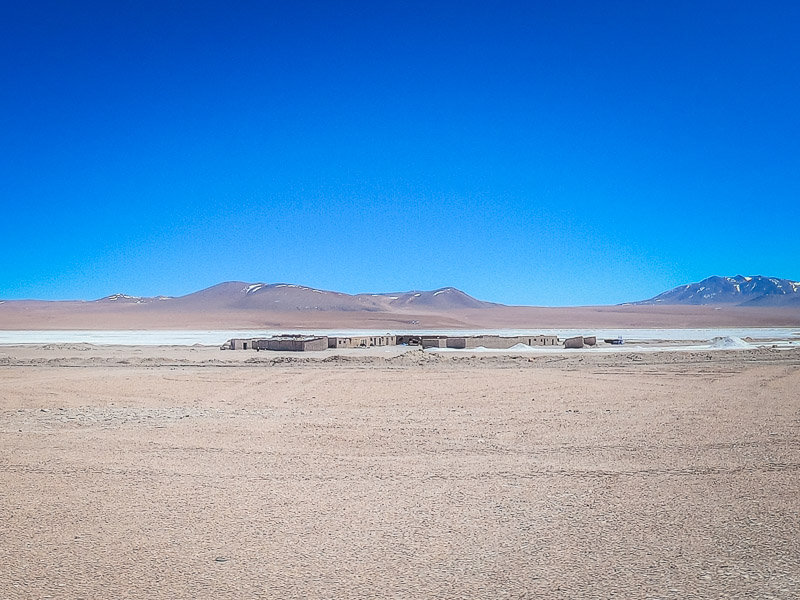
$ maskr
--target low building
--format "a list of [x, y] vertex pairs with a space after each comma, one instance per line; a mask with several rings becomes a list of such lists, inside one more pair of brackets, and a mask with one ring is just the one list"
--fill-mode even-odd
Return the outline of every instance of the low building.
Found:
[[397, 344], [397, 336], [388, 334], [379, 336], [344, 336], [328, 337], [328, 348], [364, 348], [376, 346], [388, 346]]
[[[268, 338], [234, 338], [224, 344], [221, 349], [248, 350], [305, 351], [346, 348], [363, 348], [398, 345], [413, 345], [428, 348], [472, 349], [477, 348], [500, 349], [509, 349], [517, 345], [534, 346], [555, 346], [559, 344], [559, 337], [552, 335], [531, 335], [509, 336], [494, 335], [458, 336], [410, 334], [394, 335], [388, 334], [382, 335], [352, 336], [320, 336], [297, 334], [288, 334], [275, 336]], [[579, 336], [566, 340], [565, 348], [578, 348], [587, 345], [592, 346], [596, 344], [596, 338]]]
[[422, 344], [423, 337], [431, 337], [429, 336], [422, 336], [418, 334], [404, 334], [396, 336], [396, 345], [403, 345], [418, 346]]
[[220, 347], [224, 350], [254, 350], [258, 351], [262, 350], [283, 351], [303, 351], [326, 350], [328, 347], [328, 338], [324, 336], [290, 335], [283, 335], [267, 338], [233, 338]]
[[446, 337], [445, 340], [445, 347], [455, 349], [463, 349], [467, 348], [467, 337]]
[[255, 350], [284, 351], [319, 351], [328, 349], [329, 339], [325, 336], [286, 335], [256, 340], [253, 342]]
[[508, 349], [520, 344], [530, 346], [556, 346], [559, 342], [558, 337], [547, 335], [523, 336], [477, 335], [479, 336], [457, 337], [446, 337], [446, 348], [463, 349], [477, 348], [481, 347], [491, 349]]
[[395, 341], [396, 345], [420, 346], [423, 348], [435, 348], [456, 347], [454, 346], [449, 346], [447, 341], [454, 339], [444, 335], [431, 335], [409, 334], [395, 336]]
[[535, 346], [555, 346], [559, 344], [559, 340], [558, 336], [554, 335], [544, 335], [540, 334], [535, 336], [522, 336], [523, 338], [528, 340], [526, 345]]
[[444, 348], [448, 347], [448, 337], [436, 337], [432, 336], [430, 337], [425, 337], [421, 338], [420, 344], [423, 349], [432, 348]]
[[558, 344], [558, 337], [541, 335], [531, 336], [510, 336], [484, 335], [467, 338], [468, 347], [476, 347], [480, 346], [493, 349], [507, 349], [519, 344], [530, 346], [553, 346]]
[[565, 339], [564, 343], [564, 347], [573, 349], [584, 348], [584, 340], [583, 336], [576, 336]]
[[220, 349], [242, 350], [255, 349], [254, 343], [260, 339], [258, 338], [245, 338], [247, 339], [233, 338], [235, 339], [228, 340]]

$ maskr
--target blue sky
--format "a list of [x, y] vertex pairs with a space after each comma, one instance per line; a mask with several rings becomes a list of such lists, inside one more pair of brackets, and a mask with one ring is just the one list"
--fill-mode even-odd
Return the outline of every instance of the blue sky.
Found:
[[89, 299], [120, 291], [137, 295], [180, 295], [226, 280], [290, 282], [354, 293], [456, 286], [482, 299], [517, 304], [562, 305], [615, 303], [640, 299], [709, 275], [762, 274], [800, 280], [800, 143], [800, 4], [793, 2], [227, 2], [31, 2], [2, 2], [0, 26], [0, 298]]

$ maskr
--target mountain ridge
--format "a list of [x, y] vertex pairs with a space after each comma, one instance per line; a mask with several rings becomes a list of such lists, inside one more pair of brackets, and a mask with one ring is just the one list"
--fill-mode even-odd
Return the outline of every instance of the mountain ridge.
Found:
[[375, 312], [414, 309], [442, 311], [464, 308], [488, 308], [502, 305], [477, 299], [456, 288], [450, 286], [431, 290], [415, 290], [391, 293], [367, 293], [351, 294], [290, 283], [253, 283], [241, 281], [226, 281], [180, 296], [136, 296], [119, 292], [93, 300], [11, 300], [7, 302], [50, 303], [76, 303], [84, 305], [125, 306], [149, 306], [168, 302], [173, 309], [240, 310], [255, 310], [278, 311], [286, 310], [357, 311]]
[[661, 293], [649, 299], [627, 304], [638, 305], [691, 305], [695, 306], [718, 305], [777, 307], [782, 306], [800, 306], [800, 282], [780, 278], [757, 275], [749, 276], [737, 275], [732, 277], [728, 276], [711, 276], [700, 281], [679, 286]]
[[777, 294], [738, 305], [734, 302], [711, 305], [655, 303], [572, 307], [510, 306], [478, 300], [455, 288], [447, 287], [426, 291], [387, 292], [374, 294], [348, 294], [287, 283], [255, 283], [228, 281], [183, 296], [169, 297], [163, 296], [143, 297], [119, 293], [92, 300], [18, 300], [0, 301], [0, 330], [118, 330], [133, 329], [154, 330], [193, 329], [344, 330], [361, 329], [391, 331], [418, 329], [512, 329], [625, 327], [632, 328], [728, 327], [733, 326], [800, 326], [800, 303], [772, 306]]

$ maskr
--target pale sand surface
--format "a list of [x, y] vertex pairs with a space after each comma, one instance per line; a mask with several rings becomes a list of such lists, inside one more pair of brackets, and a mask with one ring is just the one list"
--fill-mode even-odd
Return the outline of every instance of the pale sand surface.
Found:
[[800, 350], [785, 350], [454, 357], [411, 352], [398, 356], [265, 357], [203, 348], [76, 348], [0, 347], [0, 598], [800, 598]]

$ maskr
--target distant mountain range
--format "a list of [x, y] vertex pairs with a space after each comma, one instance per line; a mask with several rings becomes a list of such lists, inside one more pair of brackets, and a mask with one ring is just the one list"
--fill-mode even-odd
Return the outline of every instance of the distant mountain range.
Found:
[[764, 276], [747, 276], [737, 275], [733, 277], [712, 276], [696, 283], [687, 284], [662, 293], [650, 299], [631, 304], [637, 305], [726, 305], [772, 307], [800, 307], [800, 282]]
[[168, 301], [173, 308], [216, 310], [255, 310], [278, 311], [294, 310], [307, 311], [390, 311], [405, 309], [444, 311], [467, 308], [471, 309], [495, 307], [499, 304], [478, 300], [451, 286], [429, 291], [412, 291], [392, 293], [360, 294], [355, 295], [285, 283], [249, 283], [236, 281], [222, 283], [191, 294], [178, 297], [157, 296], [153, 297], [138, 297], [118, 293], [92, 302], [107, 304], [160, 304]]
[[350, 294], [286, 283], [225, 282], [187, 295], [142, 297], [119, 293], [95, 300], [50, 301], [32, 300], [0, 301], [0, 331], [9, 330], [238, 329], [280, 330], [361, 329], [392, 331], [411, 329], [506, 329], [576, 328], [621, 327], [665, 327], [800, 326], [800, 283], [774, 278], [738, 277], [713, 277], [696, 284], [685, 285], [645, 301], [612, 306], [556, 307], [511, 306], [478, 300], [451, 286], [434, 290], [385, 293]]
[[[402, 292], [350, 294], [287, 283], [251, 283], [231, 280], [184, 296], [166, 296], [142, 297], [118, 293], [90, 301], [50, 301], [28, 300], [0, 302], [4, 304], [83, 306], [132, 308], [142, 304], [142, 310], [157, 310], [162, 307], [172, 312], [185, 311], [266, 311], [271, 312], [302, 311], [373, 312], [444, 312], [462, 309], [503, 308], [502, 304], [479, 300], [454, 287], [446, 287], [428, 291], [416, 290]], [[772, 277], [737, 275], [733, 277], [712, 276], [696, 283], [682, 285], [646, 300], [624, 303], [629, 306], [681, 305], [690, 306], [718, 305], [764, 307], [800, 307], [800, 282]]]
[[[286, 283], [253, 283], [232, 281], [218, 284], [187, 295], [142, 297], [118, 293], [92, 301], [43, 301], [35, 300], [7, 301], [12, 304], [93, 306], [111, 309], [115, 306], [129, 310], [137, 305], [143, 305], [141, 310], [155, 310], [168, 307], [169, 312], [188, 311], [265, 311], [272, 312], [305, 311], [370, 312], [445, 312], [462, 309], [503, 308], [502, 304], [479, 300], [454, 287], [446, 287], [427, 291], [415, 290], [402, 292], [351, 294]], [[733, 277], [712, 276], [696, 283], [685, 284], [646, 300], [624, 303], [629, 306], [681, 305], [690, 306], [720, 305], [752, 307], [800, 307], [800, 282], [771, 277], [737, 275]]]

